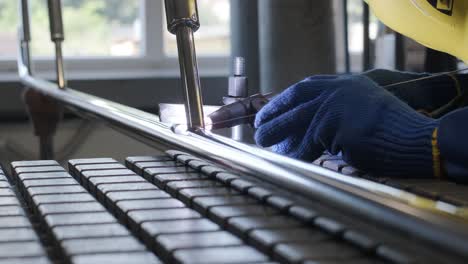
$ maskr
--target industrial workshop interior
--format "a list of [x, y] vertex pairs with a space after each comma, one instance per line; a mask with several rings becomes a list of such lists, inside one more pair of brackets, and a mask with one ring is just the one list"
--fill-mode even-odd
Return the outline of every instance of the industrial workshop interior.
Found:
[[314, 264], [363, 264], [468, 263], [468, 4], [466, 0], [15, 0], [0, 0], [0, 264], [143, 264], [166, 263], [259, 264], [275, 263]]

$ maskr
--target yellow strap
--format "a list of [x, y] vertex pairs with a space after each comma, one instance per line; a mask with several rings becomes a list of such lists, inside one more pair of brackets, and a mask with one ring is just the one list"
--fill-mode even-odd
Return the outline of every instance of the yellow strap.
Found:
[[443, 175], [442, 168], [440, 153], [440, 149], [439, 151], [437, 136], [438, 138], [438, 128], [435, 128], [432, 135], [432, 141], [431, 139], [432, 146], [433, 166], [433, 170], [435, 178], [440, 179], [442, 179]]

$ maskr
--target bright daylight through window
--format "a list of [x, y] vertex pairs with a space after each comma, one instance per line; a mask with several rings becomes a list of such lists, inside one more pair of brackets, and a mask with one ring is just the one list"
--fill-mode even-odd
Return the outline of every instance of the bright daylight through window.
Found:
[[[229, 0], [198, 0], [198, 4], [201, 26], [200, 30], [196, 32], [195, 37], [196, 42], [197, 54], [202, 55], [220, 56], [229, 54], [230, 48], [230, 7]], [[173, 56], [177, 54], [177, 49], [175, 36], [164, 30], [164, 50], [166, 55]]]
[[[140, 0], [62, 0], [65, 32], [64, 54], [69, 57], [90, 57], [113, 56], [140, 56], [141, 35]], [[32, 54], [39, 57], [52, 56], [53, 48], [51, 43], [48, 23], [47, 1], [29, 1], [32, 37]], [[0, 39], [6, 40], [0, 48], [0, 57], [15, 57], [16, 51], [16, 41], [17, 1], [7, 0], [0, 0]]]
[[[107, 57], [137, 57], [144, 56], [144, 41], [149, 38], [144, 35], [144, 16], [157, 16], [164, 20], [162, 8], [158, 10], [144, 10], [144, 6], [155, 6], [146, 4], [143, 0], [62, 0], [65, 31], [64, 53], [66, 57], [94, 58]], [[229, 0], [199, 0], [199, 9], [202, 25], [201, 29], [196, 33], [198, 54], [202, 56], [227, 56], [230, 48], [229, 43]], [[14, 60], [16, 56], [17, 44], [17, 36], [18, 2], [13, 0], [0, 0], [0, 60]], [[53, 47], [50, 40], [47, 11], [47, 1], [43, 0], [39, 1], [30, 1], [30, 16], [32, 32], [32, 54], [36, 57], [51, 57], [53, 53]], [[164, 54], [171, 57], [176, 55], [175, 37], [170, 35], [165, 28], [163, 36], [153, 36], [164, 43]], [[146, 32], [160, 34], [158, 30], [148, 30]], [[155, 25], [145, 25], [150, 29]], [[145, 0], [149, 1], [163, 1], [161, 0]]]

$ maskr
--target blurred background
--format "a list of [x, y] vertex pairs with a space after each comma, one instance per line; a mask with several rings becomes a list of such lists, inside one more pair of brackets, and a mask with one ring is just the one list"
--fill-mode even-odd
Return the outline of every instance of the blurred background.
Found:
[[[67, 57], [136, 57], [145, 56], [144, 44], [143, 23], [145, 14], [143, 10], [145, 2], [138, 0], [62, 0], [63, 14], [67, 40], [64, 45], [64, 51]], [[197, 40], [198, 53], [215, 56], [223, 55], [227, 56], [230, 50], [230, 33], [229, 28], [230, 16], [230, 7], [229, 0], [199, 0], [200, 15], [203, 19], [203, 26], [196, 36]], [[6, 0], [0, 0], [0, 39], [2, 43], [0, 47], [0, 56], [1, 60], [15, 59], [17, 45], [16, 40], [17, 22], [18, 14], [16, 1]], [[47, 58], [53, 56], [49, 36], [49, 31], [46, 1], [31, 1], [32, 39], [32, 53], [38, 58]], [[175, 37], [165, 31], [163, 35], [164, 51], [169, 56], [176, 56]]]

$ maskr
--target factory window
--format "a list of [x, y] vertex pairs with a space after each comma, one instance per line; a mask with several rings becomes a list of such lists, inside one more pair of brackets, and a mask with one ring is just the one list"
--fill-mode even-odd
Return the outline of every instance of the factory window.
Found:
[[16, 40], [17, 36], [16, 30], [17, 10], [17, 1], [5, 0], [0, 0], [0, 59], [5, 58], [14, 58], [16, 54], [16, 50], [17, 42]]
[[[167, 32], [166, 27], [163, 0], [62, 0], [65, 35], [65, 41], [63, 46], [67, 70], [72, 73], [87, 71], [99, 75], [99, 70], [128, 74], [153, 71], [174, 72], [178, 70], [176, 59], [177, 51], [175, 37]], [[200, 65], [202, 74], [204, 68], [216, 69], [219, 73], [221, 68], [227, 70], [227, 59], [230, 48], [229, 15], [229, 0], [198, 0], [202, 28], [195, 34], [197, 50], [200, 59]], [[47, 1], [29, 1], [32, 38], [31, 49], [36, 71], [52, 71], [53, 64], [49, 62], [54, 53], [53, 45], [50, 40], [49, 24], [47, 9]], [[15, 60], [17, 52], [17, 38], [18, 2], [10, 0], [0, 0], [0, 73], [9, 71], [14, 75]]]
[[[140, 0], [62, 0], [66, 42], [62, 46], [67, 57], [90, 57], [113, 56], [138, 56], [141, 52], [141, 37]], [[32, 55], [36, 57], [51, 57], [53, 53], [53, 47], [50, 41], [49, 24], [47, 10], [47, 1], [30, 1], [31, 34], [32, 39], [31, 46]], [[17, 1], [5, 0], [0, 0], [0, 37], [3, 41], [0, 50], [0, 56], [6, 58], [14, 58], [16, 54], [17, 6]]]
[[[198, 3], [202, 26], [199, 31], [195, 34], [195, 38], [197, 47], [197, 51], [199, 55], [214, 56], [226, 56], [230, 50], [230, 7], [229, 0], [199, 0]], [[177, 49], [175, 36], [166, 31], [165, 30], [164, 39], [164, 50], [166, 55], [173, 56], [177, 55]]]

